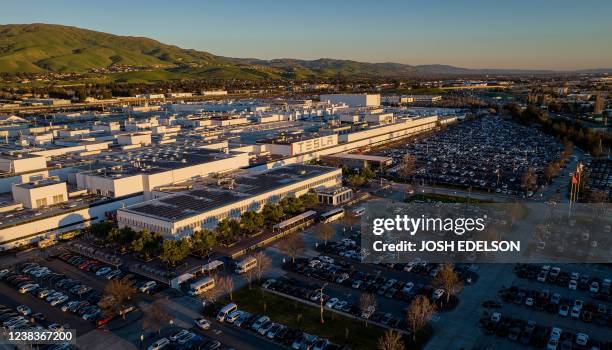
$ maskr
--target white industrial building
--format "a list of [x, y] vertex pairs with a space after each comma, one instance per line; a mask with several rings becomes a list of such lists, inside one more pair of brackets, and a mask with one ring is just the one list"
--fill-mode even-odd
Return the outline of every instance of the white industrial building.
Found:
[[381, 101], [380, 94], [324, 94], [320, 96], [320, 101], [335, 104], [343, 103], [351, 107], [362, 107], [379, 106]]
[[287, 196], [300, 196], [311, 190], [330, 188], [341, 186], [342, 173], [340, 169], [334, 168], [303, 165], [291, 165], [268, 171], [264, 173], [254, 173], [238, 176], [225, 183], [221, 183], [217, 185], [207, 185], [182, 192], [171, 194], [160, 194], [160, 198], [117, 210], [117, 217], [120, 227], [129, 227], [135, 230], [141, 230], [146, 229], [152, 232], [158, 232], [167, 238], [178, 238], [189, 235], [198, 230], [215, 227], [219, 221], [225, 218], [239, 218], [240, 214], [246, 211], [260, 211], [266, 203], [277, 202]]
[[46, 179], [36, 180], [24, 183], [16, 184], [12, 184], [12, 193], [14, 201], [21, 203], [25, 208], [34, 209], [51, 205], [56, 205], [67, 201], [68, 195], [66, 183], [52, 178], [48, 178]]

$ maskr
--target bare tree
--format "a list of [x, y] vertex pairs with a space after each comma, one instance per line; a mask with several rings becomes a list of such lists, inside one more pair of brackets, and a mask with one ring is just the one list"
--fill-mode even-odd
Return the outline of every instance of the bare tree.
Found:
[[[136, 292], [136, 290], [132, 282], [126, 279], [117, 279], [113, 280], [110, 280], [105, 287], [104, 293], [105, 297], [101, 306], [109, 313], [120, 312], [123, 305], [130, 301]], [[125, 319], [125, 314], [121, 312], [121, 316]]]
[[416, 162], [416, 157], [412, 155], [408, 154], [406, 154], [402, 159], [397, 172], [400, 176], [404, 178], [408, 178], [412, 173], [414, 169]]
[[302, 238], [299, 234], [292, 234], [280, 242], [279, 248], [288, 255], [292, 259], [292, 263], [295, 263], [295, 259], [305, 248], [305, 244]]
[[216, 282], [218, 286], [224, 293], [229, 295], [231, 301], [233, 301], [233, 294], [234, 284], [233, 280], [231, 276], [220, 276]]
[[378, 350], [402, 350], [406, 349], [403, 339], [402, 335], [400, 332], [389, 329], [383, 335], [378, 341]]
[[433, 281], [435, 285], [441, 286], [445, 290], [447, 302], [450, 300], [450, 296], [454, 295], [460, 291], [463, 286], [463, 281], [459, 277], [455, 271], [453, 264], [448, 263], [443, 265]]
[[320, 239], [324, 241], [326, 245], [329, 240], [334, 236], [335, 232], [334, 228], [328, 223], [323, 223], [317, 227], [317, 235]]
[[[375, 296], [373, 294], [367, 293], [362, 293], [359, 300], [360, 311], [363, 313], [369, 313], [370, 309], [375, 309], [377, 305], [377, 301]], [[366, 326], [367, 328], [369, 316], [368, 318], [365, 318]]]
[[163, 327], [169, 323], [172, 318], [160, 301], [159, 300], [149, 305], [149, 307], [143, 310], [143, 329], [152, 329], [156, 330], [159, 335]]
[[[255, 278], [257, 275], [257, 268], [255, 267], [256, 268], [251, 268], [244, 271], [242, 274], [243, 277], [247, 282], [249, 290], [252, 288], [252, 283]], [[249, 256], [245, 258], [245, 260], [249, 260], [255, 258], [253, 255], [249, 255]]]
[[408, 309], [406, 318], [407, 324], [411, 327], [413, 336], [413, 340], [416, 340], [416, 333], [426, 325], [435, 312], [436, 308], [434, 304], [426, 297], [422, 295], [418, 295], [411, 303]]
[[266, 271], [269, 270], [272, 265], [272, 261], [268, 255], [261, 251], [259, 251], [254, 256], [257, 261], [257, 264], [255, 269], [256, 275], [257, 280], [261, 280]]
[[522, 179], [522, 185], [525, 191], [525, 193], [527, 193], [536, 189], [537, 185], [537, 176], [533, 168], [530, 168], [523, 174]]
[[557, 174], [559, 170], [559, 166], [557, 162], [553, 161], [546, 166], [544, 170], [544, 175], [547, 179], [547, 183], [551, 183], [553, 177]]
[[218, 281], [220, 278], [216, 275], [215, 275], [208, 276], [215, 281], [215, 283], [214, 287], [206, 290], [202, 294], [205, 299], [205, 300], [210, 301], [212, 304], [216, 301], [219, 294], [219, 290], [222, 290], [222, 285], [219, 284]]

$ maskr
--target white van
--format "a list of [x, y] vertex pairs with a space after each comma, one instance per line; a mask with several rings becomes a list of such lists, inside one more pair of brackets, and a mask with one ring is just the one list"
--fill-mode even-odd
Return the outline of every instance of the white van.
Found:
[[220, 322], [224, 322], [227, 316], [232, 312], [237, 310], [238, 308], [236, 304], [234, 303], [230, 303], [222, 308], [218, 313], [217, 316], [217, 320]]
[[195, 296], [205, 292], [214, 288], [215, 287], [215, 283], [214, 279], [210, 277], [205, 278], [197, 281], [191, 284], [190, 287], [189, 294], [193, 296]]

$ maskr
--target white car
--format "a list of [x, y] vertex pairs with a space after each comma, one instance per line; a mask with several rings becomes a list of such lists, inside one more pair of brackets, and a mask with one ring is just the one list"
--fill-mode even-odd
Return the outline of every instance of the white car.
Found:
[[52, 306], [56, 306], [68, 300], [68, 296], [63, 295], [51, 301], [50, 305]]
[[553, 327], [551, 330], [550, 337], [550, 339], [554, 339], [559, 340], [561, 336], [562, 332], [562, 329], [557, 327]]
[[569, 312], [569, 306], [567, 305], [561, 305], [559, 308], [558, 314], [565, 317], [568, 316]]
[[32, 311], [28, 306], [24, 305], [19, 305], [16, 309], [18, 313], [19, 313], [24, 316], [30, 315], [32, 312]]
[[329, 299], [325, 304], [325, 307], [329, 308], [333, 308], [340, 300], [339, 299], [334, 297], [334, 298]]
[[432, 297], [432, 299], [435, 300], [437, 300], [441, 298], [444, 294], [444, 290], [442, 289], [437, 289], [433, 292]]
[[261, 316], [255, 321], [251, 327], [253, 331], [258, 331], [261, 326], [267, 322], [270, 321], [270, 318], [266, 316]]
[[170, 341], [166, 338], [162, 338], [151, 344], [148, 348], [148, 350], [159, 350], [163, 348], [168, 345], [169, 345]]
[[243, 314], [243, 311], [239, 310], [236, 310], [228, 314], [224, 321], [230, 323], [232, 323]]
[[210, 328], [211, 324], [207, 319], [203, 318], [198, 318], [194, 320], [196, 325], [201, 329], [203, 330], [207, 330]]
[[113, 269], [110, 267], [103, 267], [96, 271], [96, 275], [98, 276], [102, 276], [110, 272]]
[[375, 310], [375, 308], [373, 305], [369, 305], [367, 309], [362, 312], [361, 317], [365, 319], [369, 319], [371, 317]]
[[568, 288], [571, 290], [576, 290], [578, 284], [576, 280], [573, 279], [569, 281]]
[[407, 282], [404, 286], [402, 291], [403, 291], [404, 294], [410, 294], [414, 286], [414, 283], [412, 282]]
[[334, 263], [334, 259], [330, 258], [332, 257], [324, 256], [319, 256], [318, 259], [323, 262], [330, 264], [332, 264]]
[[7, 269], [4, 269], [0, 270], [0, 279], [5, 277], [10, 271]]
[[575, 306], [574, 306], [571, 311], [571, 317], [575, 319], [579, 318], [581, 311], [581, 307]]
[[559, 341], [558, 339], [554, 339], [550, 338], [547, 344], [547, 350], [557, 350]]
[[491, 316], [491, 321], [494, 323], [498, 323], [501, 319], [502, 314], [498, 312], [494, 312]]
[[363, 283], [361, 280], [357, 280], [353, 282], [352, 287], [352, 288], [357, 289], [361, 288], [361, 287]]
[[590, 292], [593, 293], [598, 293], [599, 291], [599, 283], [597, 281], [593, 281], [590, 285]]
[[192, 339], [196, 336], [194, 333], [188, 332], [188, 333], [184, 335], [177, 339], [177, 343], [182, 345], [187, 343], [188, 341]]
[[171, 341], [176, 341], [180, 338], [190, 333], [190, 332], [185, 329], [183, 329], [171, 335], [170, 338]]
[[145, 293], [149, 291], [151, 289], [157, 286], [157, 282], [153, 281], [149, 281], [145, 283], [139, 288], [139, 290], [140, 292]]
[[275, 283], [277, 281], [274, 279], [269, 279], [263, 283], [262, 286], [264, 289], [268, 289], [270, 286], [271, 285]]
[[588, 342], [589, 338], [589, 337], [587, 334], [583, 333], [577, 333], [576, 336], [576, 344], [580, 346], [586, 346]]

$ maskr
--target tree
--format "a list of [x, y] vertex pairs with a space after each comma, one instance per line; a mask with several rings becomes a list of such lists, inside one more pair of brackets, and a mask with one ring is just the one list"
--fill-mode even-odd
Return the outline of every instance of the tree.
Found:
[[432, 303], [427, 297], [422, 295], [419, 295], [414, 298], [409, 307], [407, 313], [406, 320], [412, 331], [413, 340], [416, 340], [416, 336], [417, 332], [423, 328], [434, 314], [436, 309], [435, 304]]
[[290, 235], [280, 242], [279, 247], [286, 254], [292, 258], [292, 263], [295, 263], [295, 258], [305, 249], [305, 245], [302, 238], [298, 233]]
[[527, 193], [536, 189], [537, 185], [537, 176], [533, 168], [530, 168], [523, 174], [522, 179], [522, 185], [525, 191], [525, 193]]
[[107, 239], [111, 231], [114, 227], [113, 223], [110, 221], [100, 221], [102, 222], [95, 223], [91, 225], [88, 229], [89, 232], [95, 237], [102, 240]]
[[162, 328], [169, 323], [172, 318], [163, 305], [159, 299], [151, 304], [145, 309], [143, 311], [143, 329], [153, 329], [157, 331], [158, 335], [160, 334]]
[[544, 175], [546, 178], [548, 183], [551, 183], [552, 179], [557, 173], [559, 170], [559, 164], [555, 161], [550, 163], [545, 167], [544, 171]]
[[191, 241], [192, 249], [196, 252], [201, 256], [204, 256], [209, 254], [212, 248], [216, 242], [216, 237], [212, 231], [208, 230], [204, 230], [200, 231], [196, 231], [191, 237]]
[[348, 176], [346, 181], [347, 181], [348, 184], [354, 187], [358, 187], [364, 185], [366, 181], [366, 179], [362, 176], [358, 174], [353, 174]]
[[[363, 313], [370, 313], [370, 309], [375, 309], [377, 305], [377, 301], [375, 296], [373, 294], [367, 293], [362, 293], [360, 297], [359, 302], [360, 311]], [[367, 328], [368, 322], [368, 318], [365, 318], [366, 326]]]
[[327, 245], [327, 242], [334, 236], [335, 232], [334, 228], [328, 223], [321, 223], [317, 228], [317, 236], [326, 243], [324, 244]]
[[408, 154], [406, 154], [402, 159], [401, 163], [399, 164], [398, 171], [398, 175], [402, 177], [403, 178], [408, 178], [412, 173], [416, 164], [416, 157], [412, 155]]
[[403, 339], [402, 335], [400, 332], [389, 329], [383, 335], [378, 341], [378, 350], [401, 350], [406, 349]]
[[264, 206], [262, 213], [264, 217], [265, 222], [269, 225], [273, 225], [279, 222], [283, 215], [284, 215], [283, 210], [278, 204], [269, 203]]
[[[136, 294], [136, 290], [132, 282], [126, 279], [114, 279], [116, 280], [111, 280], [106, 284], [104, 292], [105, 296], [101, 304], [102, 308], [111, 313], [116, 313], [121, 310], [122, 306], [126, 304]], [[125, 317], [124, 313], [121, 317]]]
[[261, 280], [266, 271], [269, 270], [272, 265], [272, 261], [269, 256], [262, 251], [258, 251], [260, 252], [255, 253], [254, 257], [257, 261], [257, 264], [255, 269], [256, 271], [256, 276], [257, 280]]
[[216, 283], [218, 286], [224, 293], [229, 295], [230, 299], [230, 301], [233, 301], [233, 293], [234, 285], [233, 280], [231, 276], [222, 276], [217, 279]]
[[434, 280], [434, 284], [440, 286], [445, 290], [447, 302], [450, 300], [450, 296], [455, 294], [463, 287], [463, 283], [455, 271], [453, 264], [444, 264], [436, 276]]
[[190, 250], [190, 245], [187, 239], [184, 238], [180, 240], [164, 240], [163, 245], [162, 252], [160, 256], [160, 259], [167, 264], [172, 267], [176, 266], [178, 262], [180, 262], [185, 259], [188, 255]]
[[[243, 279], [244, 277], [247, 282], [249, 290], [251, 289], [253, 280], [254, 280], [257, 275], [257, 268], [251, 268], [246, 270], [242, 273]], [[246, 257], [245, 256], [245, 261], [247, 260], [256, 259], [254, 255], [250, 255]]]
[[310, 209], [315, 207], [318, 203], [318, 198], [316, 193], [312, 192], [308, 192], [300, 197], [301, 200], [305, 208], [306, 208]]
[[158, 233], [151, 233], [146, 229], [135, 234], [136, 238], [132, 241], [131, 245], [133, 250], [138, 253], [142, 254], [145, 259], [149, 259], [151, 256], [160, 254], [161, 249], [163, 240], [162, 236]]
[[253, 211], [248, 211], [241, 214], [240, 225], [243, 230], [248, 233], [253, 233], [259, 230], [263, 227], [264, 223], [264, 218], [263, 214]]

